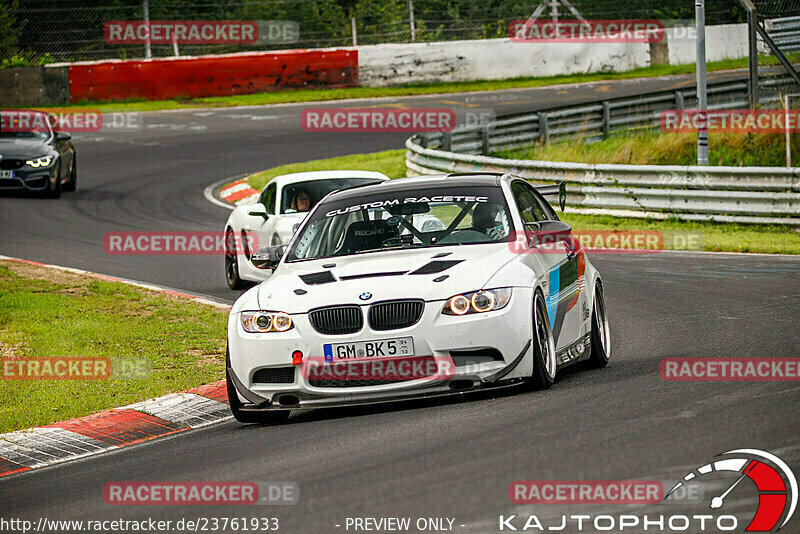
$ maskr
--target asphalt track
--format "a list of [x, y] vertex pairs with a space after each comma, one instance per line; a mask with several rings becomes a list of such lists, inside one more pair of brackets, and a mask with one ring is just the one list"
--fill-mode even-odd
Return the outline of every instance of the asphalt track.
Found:
[[[0, 517], [32, 519], [172, 519], [206, 517], [279, 517], [281, 532], [345, 532], [346, 517], [451, 517], [454, 532], [498, 532], [498, 514], [536, 513], [543, 517], [591, 510], [577, 505], [511, 505], [507, 488], [513, 480], [570, 480], [657, 479], [669, 486], [687, 471], [730, 449], [746, 447], [773, 451], [800, 474], [800, 388], [796, 382], [664, 382], [659, 375], [659, 359], [669, 356], [799, 356], [800, 260], [791, 257], [661, 253], [646, 255], [597, 255], [592, 258], [604, 277], [615, 352], [608, 368], [598, 371], [576, 369], [567, 373], [547, 392], [508, 391], [439, 400], [301, 413], [279, 427], [242, 426], [232, 421], [103, 455], [0, 479]], [[299, 122], [300, 106], [147, 113], [143, 130], [76, 136], [80, 169], [78, 190], [54, 201], [12, 196], [0, 198], [0, 253], [161, 284], [230, 301], [236, 296], [225, 285], [218, 256], [115, 256], [104, 254], [103, 235], [112, 230], [218, 230], [229, 212], [204, 200], [203, 188], [218, 180], [289, 162], [401, 147], [407, 134], [327, 134], [302, 132]], [[295, 481], [300, 487], [300, 502], [290, 507], [109, 506], [103, 500], [103, 485], [112, 480], [180, 480]], [[375, 102], [379, 105], [452, 106], [461, 114], [466, 106], [495, 109], [500, 114], [596, 99], [598, 94], [616, 96], [690, 83], [688, 77], [502, 92], [498, 101], [485, 100], [488, 95], [453, 95]], [[752, 517], [754, 488], [744, 487], [724, 506], [742, 517]], [[363, 107], [371, 103], [361, 101], [337, 105]]]

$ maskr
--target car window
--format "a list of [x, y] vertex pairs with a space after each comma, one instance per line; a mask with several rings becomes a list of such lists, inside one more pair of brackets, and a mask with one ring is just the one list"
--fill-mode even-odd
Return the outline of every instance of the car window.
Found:
[[559, 220], [557, 215], [551, 206], [535, 188], [526, 182], [522, 184], [524, 184], [531, 192], [535, 198], [542, 209], [546, 219], [551, 220]]
[[308, 212], [323, 198], [330, 192], [368, 183], [375, 183], [380, 181], [374, 178], [327, 178], [316, 180], [308, 180], [287, 184], [282, 188], [280, 213]]
[[384, 191], [374, 188], [366, 195], [347, 194], [336, 200], [329, 200], [315, 210], [305, 226], [299, 230], [294, 246], [287, 252], [287, 262], [402, 249], [460, 245], [472, 245], [502, 243], [513, 233], [513, 226], [502, 190], [496, 186], [451, 186], [447, 188], [433, 187], [410, 190]]
[[531, 223], [548, 219], [547, 215], [535, 194], [525, 182], [517, 181], [511, 185], [513, 195], [522, 219], [524, 223]]
[[265, 206], [267, 214], [275, 214], [275, 209], [276, 191], [277, 187], [275, 183], [270, 183], [262, 192], [258, 202]]

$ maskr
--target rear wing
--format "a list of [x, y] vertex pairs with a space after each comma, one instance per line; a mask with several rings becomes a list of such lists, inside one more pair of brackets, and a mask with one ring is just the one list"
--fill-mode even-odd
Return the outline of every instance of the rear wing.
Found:
[[534, 187], [543, 197], [554, 196], [558, 195], [558, 203], [561, 211], [565, 211], [566, 197], [566, 183], [563, 181], [553, 185], [534, 185]]

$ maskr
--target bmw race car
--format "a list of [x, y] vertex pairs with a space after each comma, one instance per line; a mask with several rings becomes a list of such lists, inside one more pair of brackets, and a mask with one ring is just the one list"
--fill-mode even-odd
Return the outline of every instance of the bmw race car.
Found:
[[275, 246], [288, 243], [299, 224], [318, 201], [332, 191], [366, 183], [375, 183], [389, 178], [381, 173], [365, 171], [315, 171], [283, 175], [273, 178], [262, 190], [255, 204], [237, 206], [232, 212], [225, 225], [225, 238], [226, 242], [225, 265], [226, 281], [231, 289], [244, 289], [252, 282], [264, 281], [271, 273], [254, 267], [250, 262], [250, 257], [257, 248], [269, 245]]
[[35, 192], [51, 198], [58, 198], [62, 191], [75, 191], [77, 180], [77, 169], [76, 152], [69, 133], [56, 130], [57, 120], [53, 116], [40, 111], [26, 110], [0, 110], [0, 191]]
[[252, 257], [253, 266], [273, 272], [268, 280], [244, 293], [234, 304], [228, 322], [227, 388], [232, 413], [241, 423], [284, 420], [292, 409], [326, 407], [414, 398], [526, 383], [540, 389], [551, 387], [560, 368], [587, 359], [594, 368], [606, 366], [611, 349], [602, 280], [567, 224], [562, 223], [542, 194], [561, 194], [563, 210], [563, 186], [536, 187], [512, 175], [474, 173], [399, 179], [332, 192], [319, 202], [302, 223], [289, 244], [260, 249]]

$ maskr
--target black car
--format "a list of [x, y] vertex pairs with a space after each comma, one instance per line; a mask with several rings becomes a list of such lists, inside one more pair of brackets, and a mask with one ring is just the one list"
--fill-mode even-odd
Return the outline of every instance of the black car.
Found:
[[26, 111], [2, 111], [0, 115], [0, 191], [22, 191], [37, 192], [49, 197], [58, 198], [62, 191], [74, 191], [76, 187], [77, 173], [76, 153], [69, 133], [54, 130], [56, 119], [52, 116], [42, 112]]

